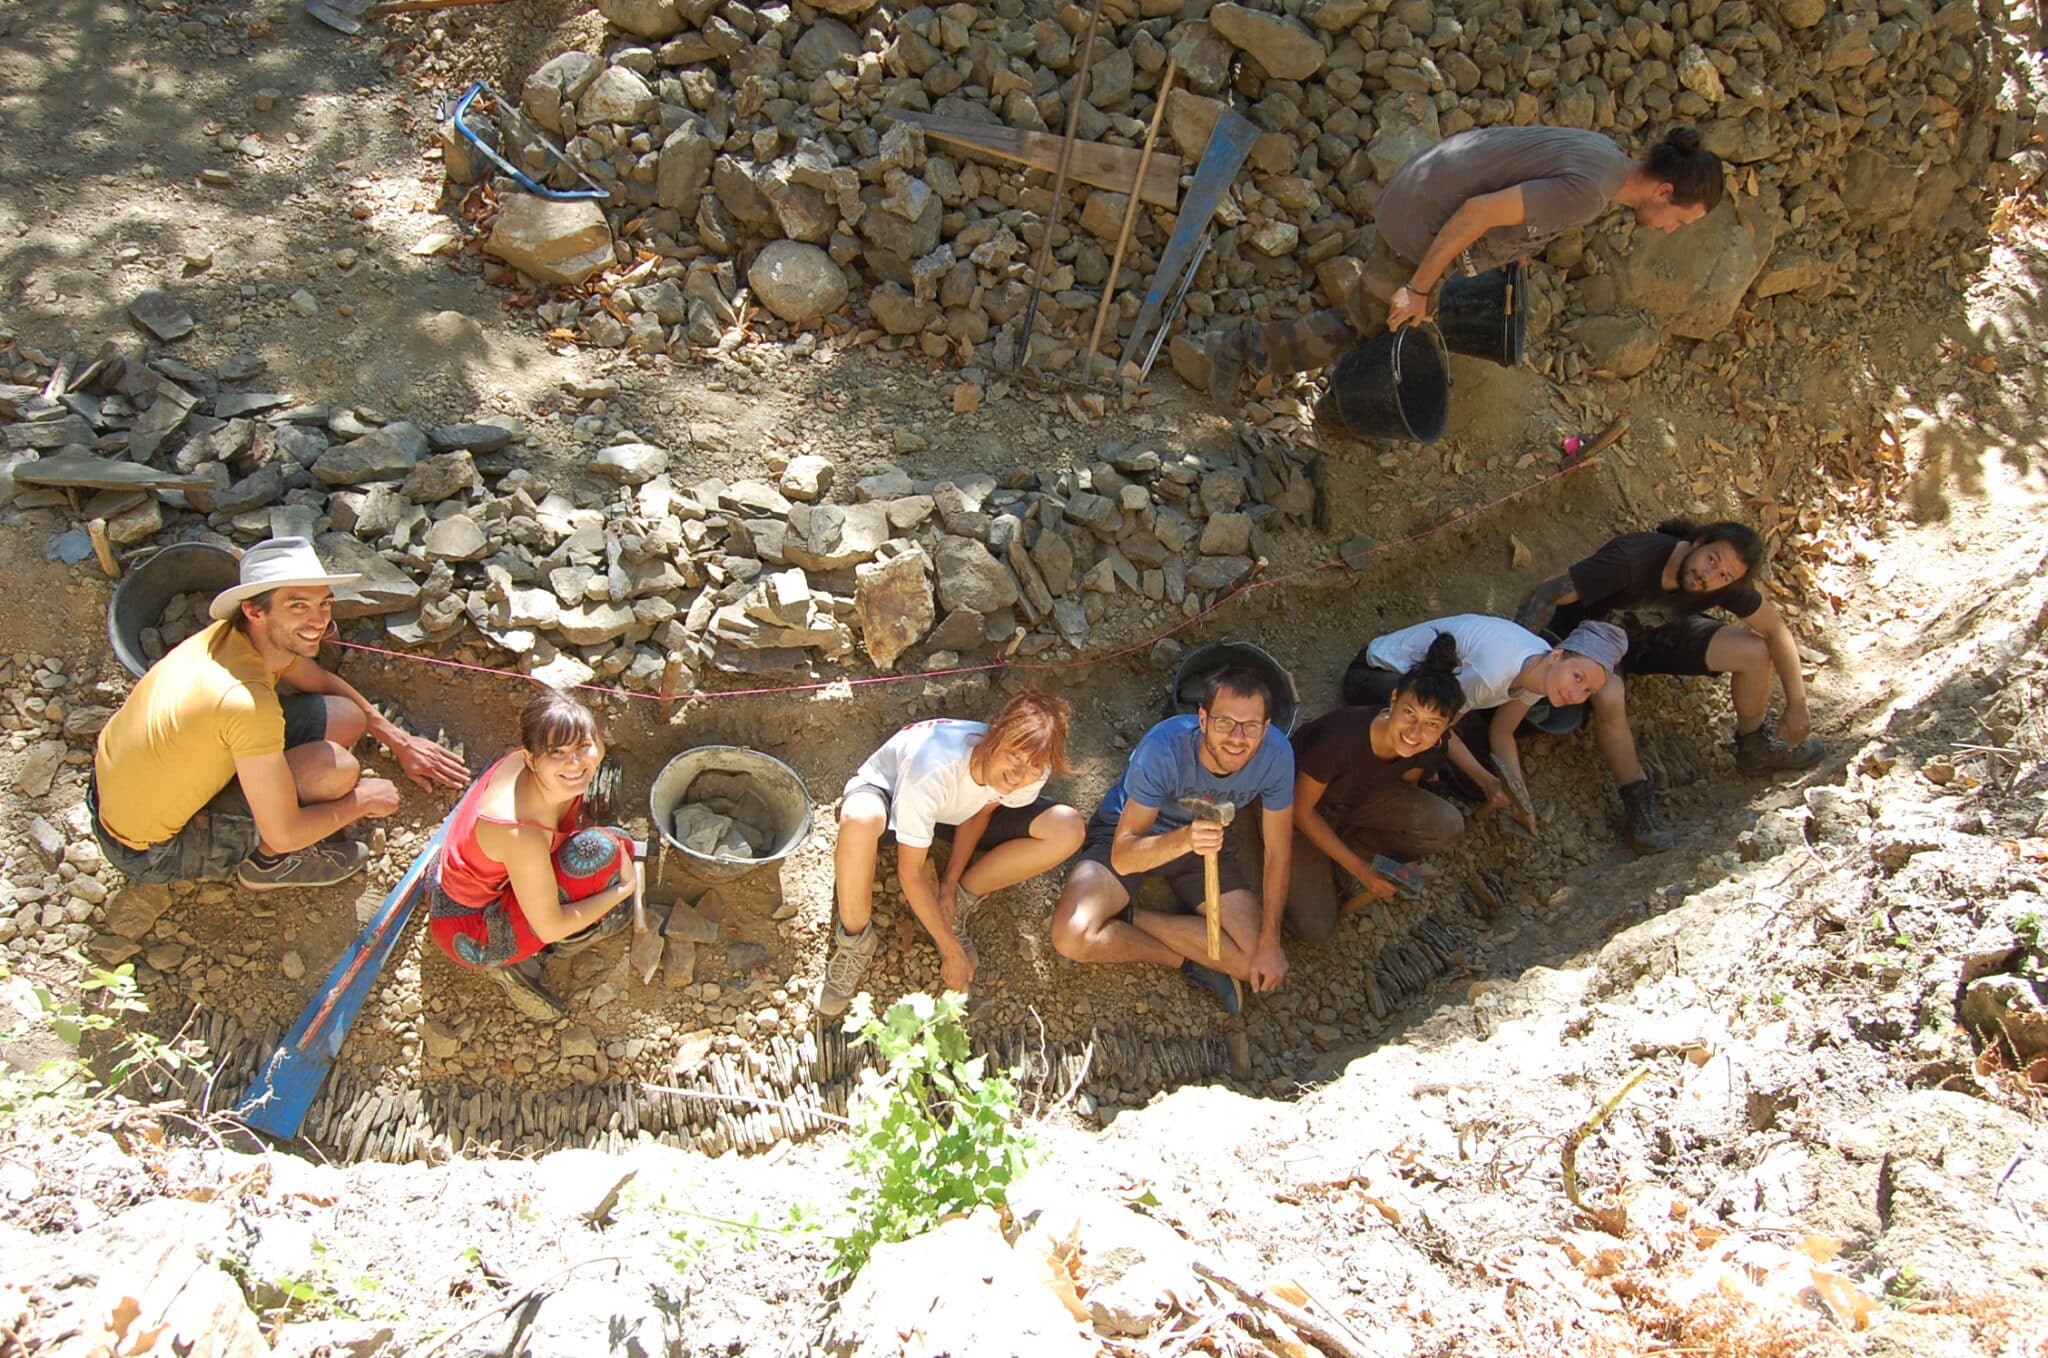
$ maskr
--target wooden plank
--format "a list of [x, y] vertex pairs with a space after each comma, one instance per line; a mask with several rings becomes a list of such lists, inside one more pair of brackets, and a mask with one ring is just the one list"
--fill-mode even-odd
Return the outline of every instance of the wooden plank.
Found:
[[[1062, 138], [1053, 134], [906, 109], [892, 109], [889, 113], [925, 130], [926, 134], [1051, 173], [1056, 170]], [[1070, 177], [1113, 192], [1128, 193], [1137, 175], [1142, 153], [1138, 149], [1093, 142], [1075, 142], [1068, 169]], [[1145, 178], [1142, 201], [1171, 209], [1177, 205], [1182, 162], [1178, 155], [1155, 152]]]

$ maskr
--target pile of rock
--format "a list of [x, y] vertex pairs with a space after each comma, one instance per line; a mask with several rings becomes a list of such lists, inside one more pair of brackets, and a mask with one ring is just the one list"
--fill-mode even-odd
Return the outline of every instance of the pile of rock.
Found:
[[702, 772], [692, 781], [673, 817], [673, 832], [677, 841], [693, 851], [709, 856], [752, 859], [774, 852], [782, 835], [773, 812], [745, 772], [711, 771]]
[[[1129, 147], [1142, 141], [1169, 52], [1179, 63], [1159, 146], [1192, 168], [1227, 103], [1262, 129], [1187, 306], [1191, 330], [1333, 297], [1352, 279], [1381, 188], [1408, 155], [1463, 128], [1540, 122], [1602, 130], [1638, 150], [1673, 122], [1690, 122], [1731, 166], [1741, 194], [1679, 240], [1637, 238], [1627, 213], [1553, 242], [1538, 273], [1538, 321], [1563, 307], [1577, 351], [1539, 356], [1555, 374], [1642, 371], [1669, 336], [1706, 340], [1728, 328], [1743, 302], [1854, 291], [1865, 266], [1897, 264], [1900, 233], [1944, 233], [1963, 184], [2038, 178], [2032, 113], [2000, 65], [2007, 55], [1967, 0], [1595, 0], [1457, 5], [1421, 0], [1142, 0], [1104, 13], [1079, 119], [1080, 137]], [[601, 0], [613, 32], [602, 53], [563, 52], [530, 76], [522, 110], [612, 191], [608, 204], [551, 204], [510, 192], [488, 249], [538, 279], [568, 283], [641, 259], [608, 298], [549, 302], [542, 317], [602, 347], [675, 352], [732, 345], [741, 278], [774, 316], [805, 324], [855, 300], [867, 321], [934, 357], [1010, 357], [1048, 198], [1041, 179], [934, 139], [894, 114], [923, 110], [1039, 131], [1062, 128], [1077, 84], [1084, 5], [946, 4], [751, 5], [732, 0]], [[1082, 186], [1059, 234], [1035, 343], [1054, 367], [1072, 357], [1105, 280], [1127, 197]], [[1123, 286], [1150, 276], [1170, 221], [1141, 212]], [[463, 181], [488, 169], [463, 143], [450, 142], [448, 174]], [[510, 133], [508, 151], [542, 173], [546, 158]], [[1138, 309], [1128, 290], [1109, 346]], [[1181, 345], [1175, 361], [1199, 367], [1196, 348]]]
[[[1147, 613], [1194, 612], [1259, 569], [1282, 525], [1310, 521], [1317, 501], [1312, 465], [1293, 449], [1247, 443], [1229, 454], [1204, 456], [1153, 446], [1104, 442], [1093, 464], [1053, 475], [1019, 465], [1008, 474], [921, 481], [893, 466], [841, 488], [826, 457], [769, 455], [770, 479], [682, 481], [678, 456], [623, 432], [589, 459], [590, 482], [551, 490], [517, 461], [524, 424], [495, 415], [427, 428], [359, 408], [297, 403], [286, 393], [244, 390], [261, 363], [234, 357], [208, 372], [123, 341], [83, 368], [24, 351], [23, 384], [0, 387], [0, 506], [66, 508], [84, 490], [83, 517], [102, 518], [117, 547], [174, 539], [240, 544], [287, 533], [312, 538], [330, 568], [362, 575], [336, 593], [337, 618], [381, 618], [390, 635], [407, 645], [481, 640], [552, 683], [616, 682], [645, 692], [674, 687], [707, 669], [736, 674], [809, 673], [819, 661], [850, 662], [859, 643], [883, 670], [921, 643], [936, 664], [1002, 646], [1035, 656], [1062, 645], [1079, 648], [1119, 598]], [[157, 628], [159, 649], [205, 615], [190, 599]], [[91, 552], [83, 531], [52, 544], [74, 562]]]

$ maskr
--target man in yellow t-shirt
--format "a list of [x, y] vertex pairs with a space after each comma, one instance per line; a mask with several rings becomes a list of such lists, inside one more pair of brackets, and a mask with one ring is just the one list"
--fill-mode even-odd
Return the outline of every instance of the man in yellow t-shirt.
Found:
[[[386, 816], [398, 807], [398, 789], [387, 779], [364, 776], [349, 748], [368, 731], [392, 751], [405, 774], [422, 787], [463, 788], [469, 772], [452, 751], [397, 728], [345, 681], [319, 667], [314, 658], [331, 623], [332, 587], [358, 577], [327, 573], [307, 539], [292, 537], [261, 542], [242, 557], [239, 583], [213, 599], [209, 612], [215, 622], [174, 649], [146, 673], [99, 736], [88, 796], [96, 839], [108, 860], [134, 881], [237, 880], [250, 890], [329, 885], [355, 874], [368, 858], [364, 845], [332, 835], [358, 819]], [[280, 697], [280, 678], [297, 691]]]

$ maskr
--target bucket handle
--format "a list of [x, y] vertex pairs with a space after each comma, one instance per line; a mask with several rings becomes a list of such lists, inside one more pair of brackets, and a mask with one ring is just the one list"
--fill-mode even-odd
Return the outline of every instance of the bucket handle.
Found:
[[[1392, 357], [1392, 377], [1397, 390], [1402, 386], [1402, 374], [1401, 365], [1403, 348], [1409, 332], [1425, 326], [1437, 334], [1439, 348], [1443, 345], [1440, 331], [1433, 319], [1423, 319], [1400, 328], [1395, 335], [1395, 345]], [[1446, 386], [1453, 385], [1446, 369], [1445, 378]]]

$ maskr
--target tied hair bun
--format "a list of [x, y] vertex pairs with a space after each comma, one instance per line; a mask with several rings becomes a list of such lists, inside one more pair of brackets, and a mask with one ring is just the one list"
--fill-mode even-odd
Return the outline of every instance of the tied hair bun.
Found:
[[1663, 138], [1662, 144], [1682, 153], [1689, 155], [1700, 150], [1701, 140], [1698, 130], [1687, 125], [1670, 129]]

